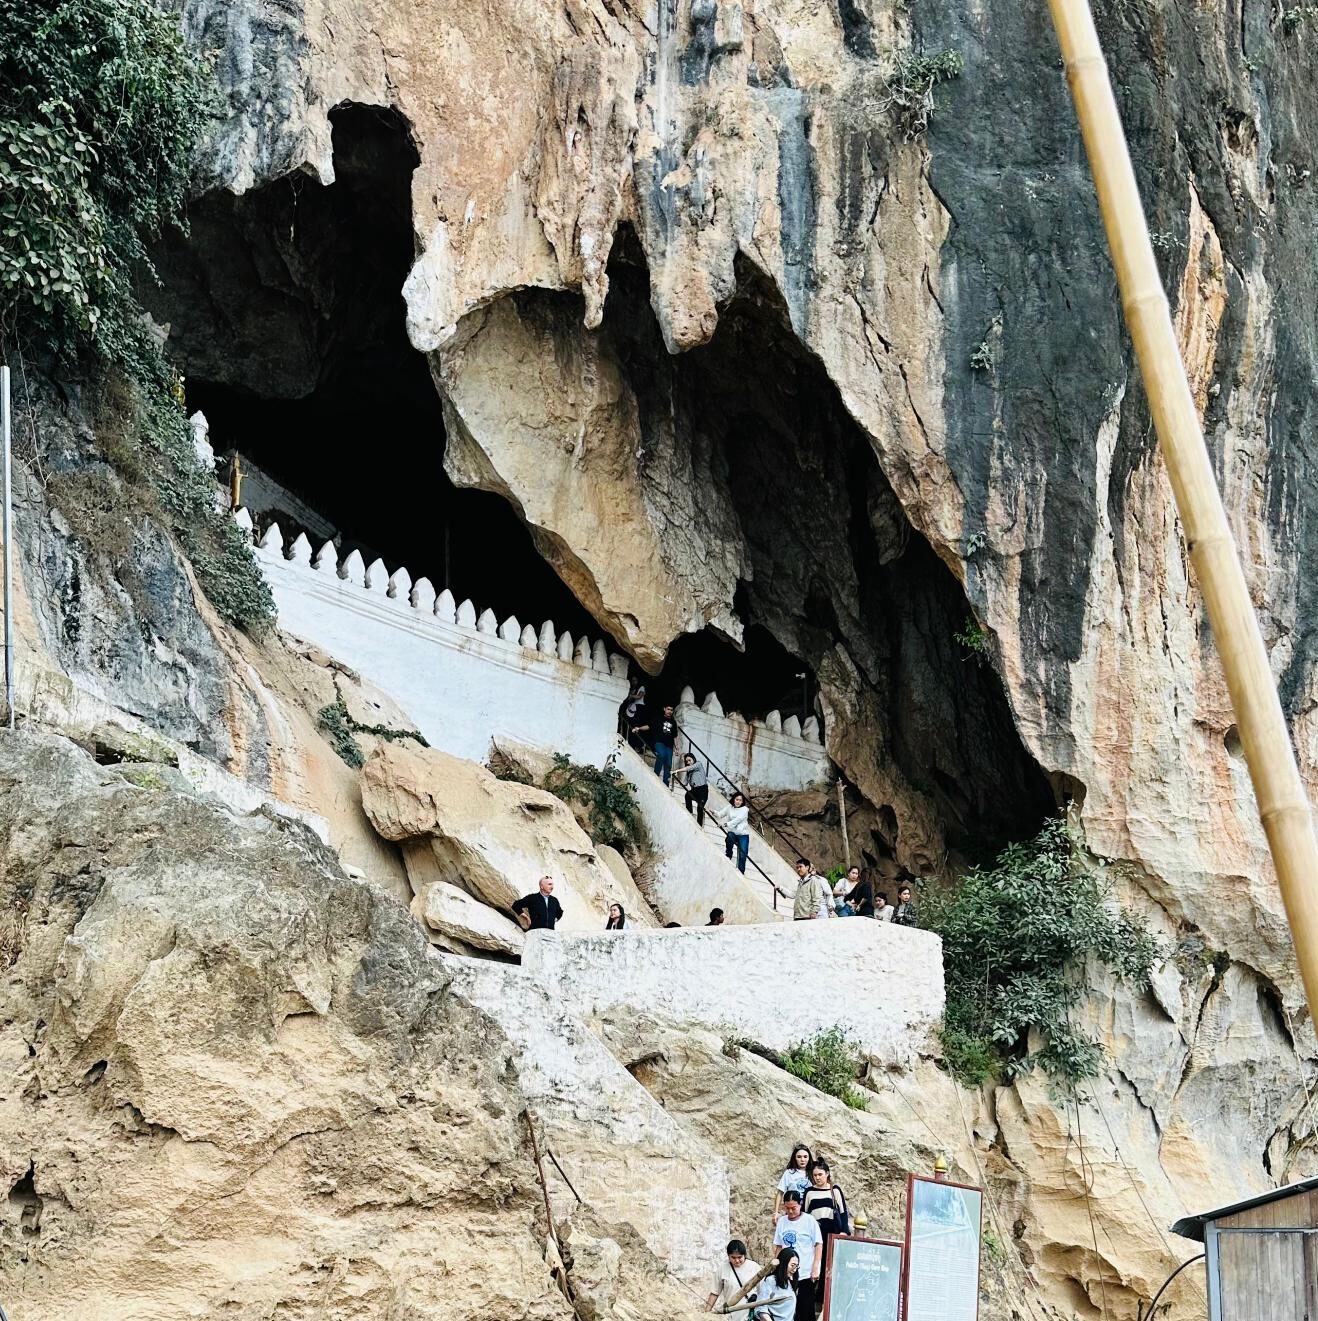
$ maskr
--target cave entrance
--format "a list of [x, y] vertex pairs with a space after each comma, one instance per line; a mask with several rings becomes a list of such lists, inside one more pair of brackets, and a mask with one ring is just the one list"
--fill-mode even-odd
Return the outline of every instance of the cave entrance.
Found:
[[1019, 737], [1001, 681], [989, 661], [960, 642], [974, 616], [960, 583], [911, 523], [882, 471], [868, 437], [852, 417], [824, 366], [796, 338], [779, 292], [747, 260], [738, 257], [737, 286], [709, 343], [672, 358], [651, 309], [648, 268], [635, 237], [624, 231], [615, 245], [603, 329], [636, 394], [646, 454], [672, 469], [674, 449], [735, 513], [748, 563], [733, 605], [746, 631], [742, 650], [709, 629], [675, 641], [655, 687], [664, 696], [689, 683], [698, 695], [715, 688], [722, 707], [755, 718], [776, 707], [785, 715], [831, 711], [830, 750], [849, 782], [869, 800], [872, 824], [859, 844], [870, 861], [899, 857], [924, 875], [944, 860], [911, 836], [940, 843], [961, 859], [990, 856], [1002, 843], [1031, 836], [1057, 805], [1050, 783]]
[[332, 537], [342, 557], [356, 548], [368, 564], [377, 557], [483, 608], [537, 622], [547, 618], [579, 635], [599, 628], [537, 551], [525, 525], [501, 495], [456, 487], [444, 472], [444, 412], [426, 360], [408, 341], [402, 288], [414, 257], [410, 179], [419, 159], [405, 120], [392, 110], [346, 103], [330, 112], [335, 181], [324, 186], [302, 175], [286, 177], [241, 196], [209, 193], [189, 209], [189, 237], [171, 240], [158, 262], [162, 285], [151, 297], [157, 316], [171, 326], [170, 350], [185, 372], [188, 409], [204, 412], [217, 457], [239, 454], [244, 471], [243, 498], [259, 529], [277, 520], [287, 541], [304, 531], [315, 549]]

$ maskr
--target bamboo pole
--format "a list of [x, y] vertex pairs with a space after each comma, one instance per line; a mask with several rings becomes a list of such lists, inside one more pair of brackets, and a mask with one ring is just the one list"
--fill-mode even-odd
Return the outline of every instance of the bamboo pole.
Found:
[[1203, 437], [1155, 259], [1115, 99], [1087, 0], [1048, 0], [1085, 144], [1128, 324], [1189, 549], [1225, 674], [1236, 721], [1274, 863], [1312, 1016], [1318, 1008], [1318, 840], [1266, 652]]

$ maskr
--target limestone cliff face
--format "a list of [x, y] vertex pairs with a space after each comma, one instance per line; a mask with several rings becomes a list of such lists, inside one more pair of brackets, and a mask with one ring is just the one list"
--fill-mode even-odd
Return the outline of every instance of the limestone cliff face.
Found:
[[[1086, 1108], [1060, 1109], [1034, 1083], [999, 1089], [967, 1121], [1013, 1215], [1015, 1253], [1043, 1295], [1079, 1316], [1132, 1316], [1182, 1251], [1157, 1231], [1179, 1213], [1314, 1170], [1303, 1084], [1316, 1053], [1226, 699], [1129, 351], [1073, 116], [1043, 12], [990, 4], [675, 0], [644, 6], [598, 0], [283, 4], [181, 2], [187, 32], [215, 57], [229, 105], [203, 170], [207, 187], [243, 193], [285, 175], [310, 188], [336, 171], [329, 111], [347, 100], [403, 115], [419, 158], [410, 189], [416, 259], [403, 289], [412, 344], [426, 352], [444, 408], [449, 476], [506, 497], [574, 595], [644, 666], [656, 669], [676, 636], [708, 626], [736, 642], [754, 622], [815, 670], [831, 756], [879, 814], [895, 857], [921, 872], [937, 870], [956, 837], [1013, 834], [1038, 817], [1050, 787], [1073, 798], [1087, 842], [1176, 948], [1151, 997], [1099, 985], [1091, 1009], [1114, 1064]], [[1099, 16], [1196, 395], [1307, 776], [1318, 785], [1313, 592], [1315, 377], [1318, 373], [1313, 32], [1274, 9], [1234, 3], [1223, 8], [1102, 6]], [[170, 307], [173, 336], [217, 378], [306, 380], [310, 321], [290, 314], [276, 334], [236, 297], [226, 335], [206, 337], [183, 297]], [[961, 75], [938, 85], [930, 128], [912, 137], [892, 93], [901, 59], [947, 49], [962, 55]], [[284, 250], [250, 277], [260, 315], [333, 301]], [[199, 638], [199, 680], [158, 697], [183, 729], [227, 709], [214, 642]], [[987, 664], [976, 664], [953, 640], [971, 612], [988, 632]], [[76, 650], [50, 620], [50, 647]]]

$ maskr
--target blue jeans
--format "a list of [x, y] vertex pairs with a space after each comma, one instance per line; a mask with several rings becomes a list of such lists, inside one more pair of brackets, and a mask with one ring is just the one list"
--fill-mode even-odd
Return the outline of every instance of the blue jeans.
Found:
[[660, 775], [666, 787], [670, 784], [670, 780], [674, 750], [672, 744], [656, 743], [654, 769], [656, 774]]
[[740, 872], [745, 873], [749, 849], [750, 835], [736, 835], [728, 833], [725, 838], [725, 848], [726, 856], [730, 861], [733, 857], [734, 847], [737, 851], [737, 867]]

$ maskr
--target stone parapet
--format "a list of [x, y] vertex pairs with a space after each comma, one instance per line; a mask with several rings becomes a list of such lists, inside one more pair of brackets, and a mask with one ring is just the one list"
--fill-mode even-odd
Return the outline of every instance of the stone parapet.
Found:
[[[725, 712], [716, 692], [709, 692], [699, 704], [689, 686], [682, 691], [676, 711], [677, 721], [693, 744], [691, 751], [708, 756], [736, 786], [784, 790], [800, 789], [828, 780], [831, 766], [822, 743], [822, 732], [818, 719], [812, 716], [803, 723], [794, 715], [784, 720], [778, 711], [771, 711], [762, 719], [748, 720], [738, 712]], [[686, 750], [686, 744], [680, 744], [679, 753]]]
[[[547, 621], [536, 627], [512, 617], [502, 620], [468, 600], [457, 602], [447, 590], [436, 593], [427, 578], [413, 579], [404, 567], [390, 572], [378, 558], [367, 566], [355, 550], [340, 563], [332, 542], [315, 551], [303, 535], [286, 548], [278, 524], [272, 524], [257, 542], [257, 557], [272, 590], [282, 629], [321, 648], [389, 693], [409, 715], [428, 742], [451, 754], [482, 762], [488, 755], [491, 739], [503, 735], [568, 754], [576, 760], [602, 764], [614, 747], [618, 709], [627, 692], [627, 659], [608, 651], [602, 639], [574, 638]], [[234, 516], [240, 527], [251, 531], [251, 519], [241, 510]]]
[[858, 918], [690, 929], [631, 930], [595, 935], [531, 932], [525, 943], [522, 968], [574, 1012], [587, 1015], [620, 1006], [716, 1029], [730, 1025], [746, 1037], [778, 1051], [840, 1025], [869, 1057], [885, 1064], [904, 1064], [927, 1048], [945, 1007], [941, 941], [934, 933]]

